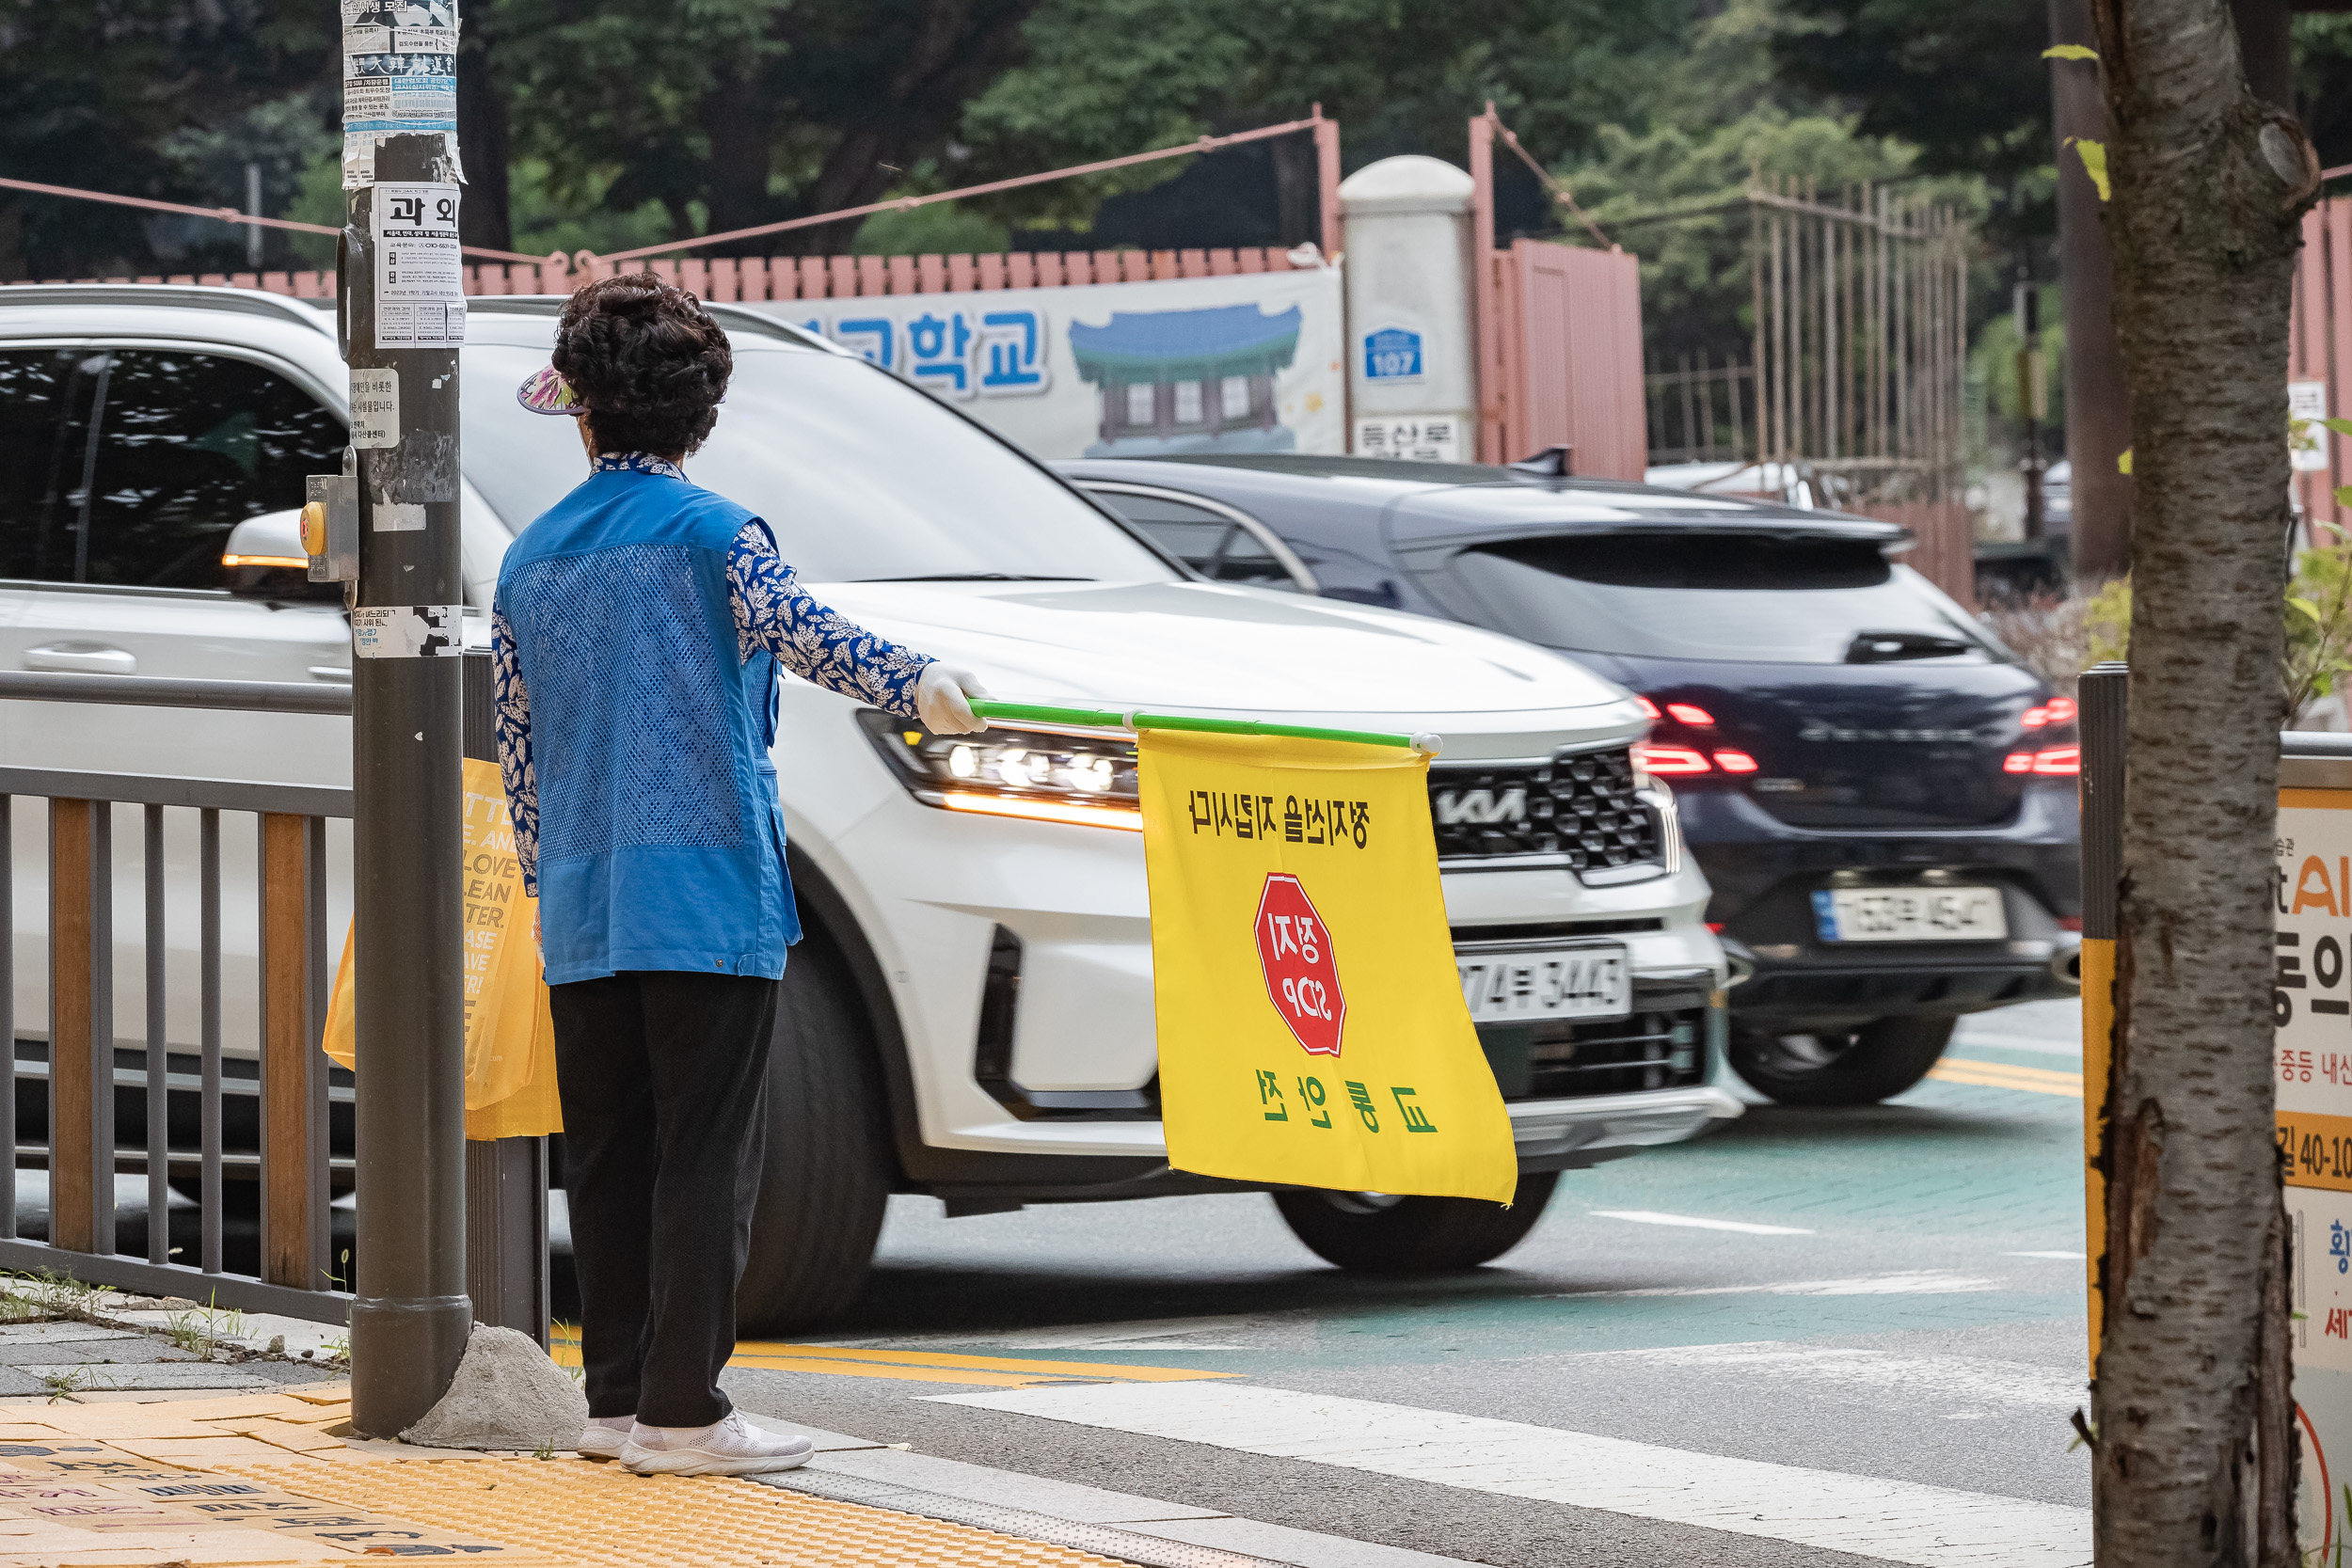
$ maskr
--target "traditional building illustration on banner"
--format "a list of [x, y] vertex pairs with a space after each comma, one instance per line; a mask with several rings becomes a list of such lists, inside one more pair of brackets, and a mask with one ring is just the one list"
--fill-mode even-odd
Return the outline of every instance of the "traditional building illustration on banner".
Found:
[[1139, 456], [1198, 451], [1338, 453], [1346, 450], [1341, 287], [1338, 269], [1327, 268], [1048, 288], [774, 302], [752, 307], [822, 335], [960, 407], [1040, 457]]
[[1090, 457], [1143, 457], [1202, 451], [1295, 451], [1296, 435], [1279, 421], [1275, 378], [1295, 359], [1301, 315], [1297, 306], [1274, 314], [1249, 304], [1196, 309], [1114, 313], [1104, 326], [1073, 324], [1069, 336], [1080, 376], [1101, 389], [1101, 436], [1084, 454]]

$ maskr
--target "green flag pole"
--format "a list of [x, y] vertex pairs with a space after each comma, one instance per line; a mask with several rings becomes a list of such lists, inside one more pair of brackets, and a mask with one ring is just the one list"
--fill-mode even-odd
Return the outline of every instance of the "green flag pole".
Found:
[[1241, 736], [1270, 736], [1335, 741], [1401, 749], [1414, 749], [1414, 737], [1406, 734], [1362, 731], [1245, 721], [1135, 713], [975, 699], [970, 705], [975, 714], [982, 719], [1050, 723], [1080, 727], [1139, 731], [1149, 729]]

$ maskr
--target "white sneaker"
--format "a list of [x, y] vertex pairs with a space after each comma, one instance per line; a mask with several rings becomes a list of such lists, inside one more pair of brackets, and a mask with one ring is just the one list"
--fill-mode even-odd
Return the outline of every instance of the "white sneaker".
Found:
[[634, 1421], [633, 1416], [613, 1418], [592, 1418], [587, 1423], [576, 1447], [577, 1453], [583, 1458], [595, 1460], [614, 1460], [621, 1456]]
[[803, 1436], [775, 1434], [752, 1426], [739, 1413], [731, 1413], [718, 1424], [701, 1429], [670, 1429], [633, 1424], [619, 1456], [623, 1466], [639, 1475], [758, 1475], [798, 1467], [813, 1453], [813, 1441]]

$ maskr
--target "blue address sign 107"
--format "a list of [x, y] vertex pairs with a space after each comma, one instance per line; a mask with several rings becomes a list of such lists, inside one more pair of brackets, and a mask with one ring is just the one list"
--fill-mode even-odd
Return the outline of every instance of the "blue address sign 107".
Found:
[[1397, 380], [1417, 379], [1423, 374], [1422, 341], [1421, 333], [1395, 327], [1386, 327], [1368, 333], [1364, 340], [1364, 373], [1367, 380]]

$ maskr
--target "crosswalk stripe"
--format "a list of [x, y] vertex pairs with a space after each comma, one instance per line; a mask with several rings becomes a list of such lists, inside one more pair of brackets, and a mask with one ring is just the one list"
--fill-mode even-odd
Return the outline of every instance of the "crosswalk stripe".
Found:
[[2090, 1510], [1883, 1479], [1744, 1460], [1519, 1423], [1251, 1385], [1190, 1383], [1152, 1385], [1078, 1385], [923, 1398], [1121, 1432], [1708, 1528], [1931, 1568], [2078, 1568], [2090, 1560]]

